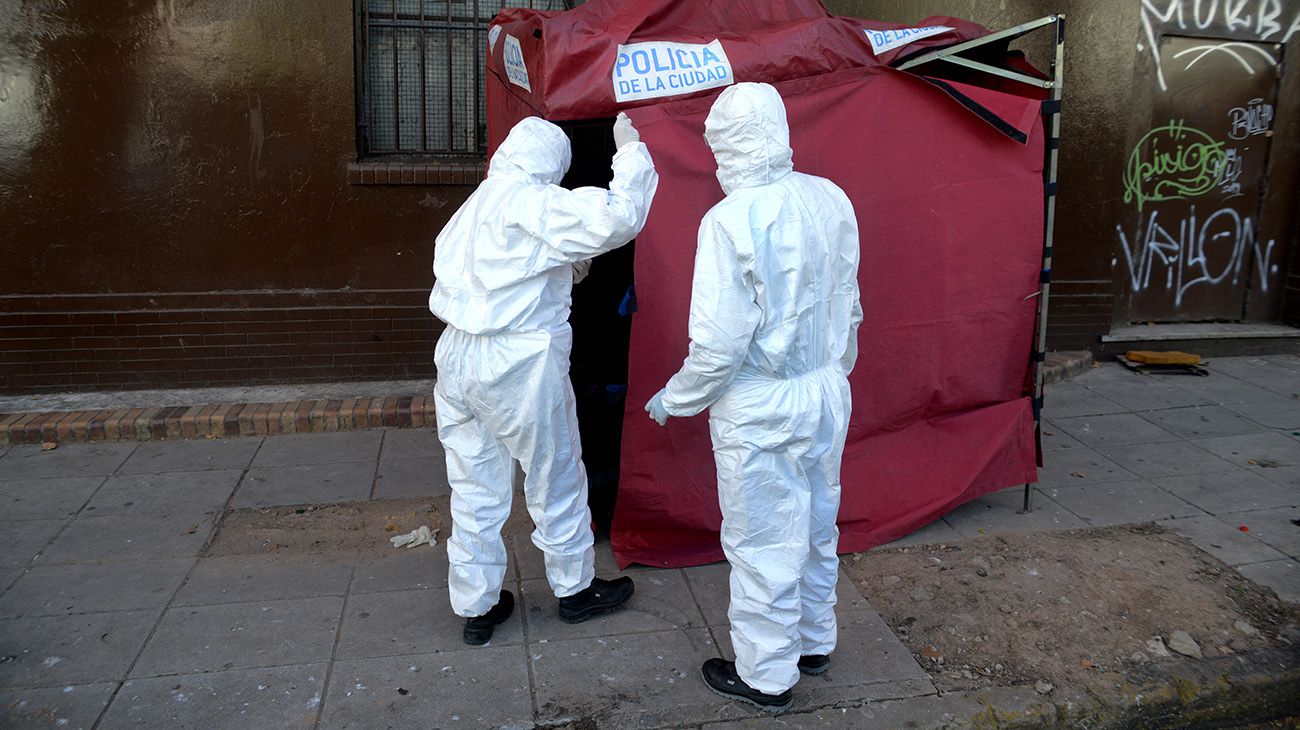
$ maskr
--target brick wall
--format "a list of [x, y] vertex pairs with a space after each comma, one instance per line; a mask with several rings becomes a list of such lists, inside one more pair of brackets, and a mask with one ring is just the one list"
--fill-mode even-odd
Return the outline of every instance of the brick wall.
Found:
[[0, 392], [27, 393], [73, 390], [183, 387], [424, 377], [433, 375], [433, 349], [442, 324], [427, 311], [427, 289], [367, 291], [284, 291], [74, 296], [0, 297]]

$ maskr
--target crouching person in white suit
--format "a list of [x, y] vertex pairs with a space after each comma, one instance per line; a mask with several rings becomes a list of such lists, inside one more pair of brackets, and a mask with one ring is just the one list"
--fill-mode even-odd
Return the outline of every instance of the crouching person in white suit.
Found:
[[649, 152], [626, 117], [621, 114], [613, 130], [618, 149], [612, 160], [614, 176], [608, 190], [591, 187], [568, 190], [558, 186], [571, 161], [570, 143], [560, 127], [535, 117], [519, 121], [491, 158], [487, 177], [437, 236], [434, 260], [435, 285], [430, 296], [430, 310], [447, 325], [436, 346], [437, 379], [435, 388], [438, 434], [445, 449], [450, 484], [453, 531], [448, 543], [450, 600], [455, 613], [466, 618], [463, 641], [477, 646], [489, 642], [495, 627], [511, 615], [515, 597], [502, 589], [508, 554], [500, 532], [511, 510], [513, 459], [521, 461], [527, 506], [536, 527], [531, 540], [543, 552], [548, 582], [560, 602], [560, 618], [573, 623], [622, 606], [634, 592], [631, 578], [604, 580], [594, 576], [593, 536], [569, 368], [572, 335], [568, 322], [575, 265], [627, 243], [643, 228], [658, 181]]
[[731, 567], [729, 620], [736, 662], [711, 659], [702, 666], [703, 678], [714, 692], [773, 711], [788, 709], [799, 674], [824, 673], [836, 642], [835, 595], [841, 462], [851, 408], [848, 375], [857, 357], [856, 334], [862, 316], [858, 285], [859, 241], [854, 211], [845, 193], [829, 180], [794, 172], [784, 105], [776, 89], [766, 84], [740, 83], [722, 92], [706, 119], [705, 135], [718, 164], [717, 176], [726, 195], [700, 223], [689, 321], [690, 351], [681, 369], [645, 407], [662, 426], [670, 416], [692, 416], [708, 408], [722, 516], [721, 543]]

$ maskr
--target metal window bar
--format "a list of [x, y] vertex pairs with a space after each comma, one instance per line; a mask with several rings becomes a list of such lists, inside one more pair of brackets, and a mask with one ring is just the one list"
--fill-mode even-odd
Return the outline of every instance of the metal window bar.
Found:
[[[1049, 98], [1045, 104], [1044, 121], [1046, 141], [1044, 177], [1045, 189], [1044, 215], [1045, 225], [1040, 279], [1041, 287], [1037, 294], [1036, 330], [1031, 358], [1034, 371], [1034, 383], [1032, 396], [1035, 439], [1041, 445], [1041, 408], [1044, 401], [1046, 336], [1053, 245], [1060, 130], [1060, 107], [1064, 70], [1064, 14], [1056, 14], [909, 59], [897, 67], [901, 70], [911, 69], [930, 62], [941, 61], [977, 70], [1049, 90]], [[965, 51], [1005, 39], [1013, 39], [1040, 28], [1051, 26], [1054, 33], [1054, 55], [1048, 79], [1039, 79], [1028, 75], [978, 62], [956, 55]], [[1025, 484], [1022, 512], [1031, 512], [1033, 489], [1032, 484]]]
[[357, 0], [357, 127], [359, 156], [399, 155], [403, 154], [477, 156], [486, 152], [485, 72], [486, 30], [502, 7], [527, 7], [540, 10], [564, 10], [572, 6], [567, 0], [526, 0], [519, 2], [496, 0]]

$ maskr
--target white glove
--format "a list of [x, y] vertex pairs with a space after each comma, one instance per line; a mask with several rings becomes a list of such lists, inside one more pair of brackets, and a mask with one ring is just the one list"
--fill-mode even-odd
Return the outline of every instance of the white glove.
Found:
[[588, 274], [592, 263], [592, 259], [585, 259], [572, 264], [573, 278], [573, 284], [577, 284], [584, 280]]
[[617, 117], [613, 127], [613, 136], [616, 148], [621, 150], [625, 145], [641, 141], [640, 140], [639, 134], [625, 113], [620, 112]]
[[411, 548], [424, 544], [428, 544], [433, 545], [438, 530], [432, 530], [427, 526], [423, 525], [409, 533], [402, 535], [389, 538], [395, 548], [404, 546]]
[[666, 388], [661, 390], [652, 397], [645, 407], [651, 419], [658, 423], [661, 427], [665, 425], [670, 416], [667, 411], [663, 403], [663, 399], [666, 393]]

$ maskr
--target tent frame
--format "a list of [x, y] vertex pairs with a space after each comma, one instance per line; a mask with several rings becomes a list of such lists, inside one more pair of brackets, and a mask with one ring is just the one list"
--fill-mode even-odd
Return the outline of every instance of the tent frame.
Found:
[[[1045, 222], [1039, 290], [1029, 296], [1037, 296], [1036, 334], [1031, 356], [1034, 371], [1032, 405], [1037, 452], [1041, 455], [1041, 414], [1044, 398], [1047, 321], [1053, 250], [1060, 130], [1061, 97], [1064, 71], [1064, 14], [1054, 14], [968, 41], [912, 58], [898, 66], [901, 71], [936, 61], [946, 62], [1049, 90], [1049, 97], [1043, 104], [1046, 139], [1044, 174], [1044, 204]], [[1054, 56], [1047, 80], [960, 57], [962, 52], [1006, 39], [1013, 39], [1035, 30], [1050, 26], [1054, 31]], [[1024, 486], [1022, 514], [1032, 511], [1033, 484], [1028, 482]]]

